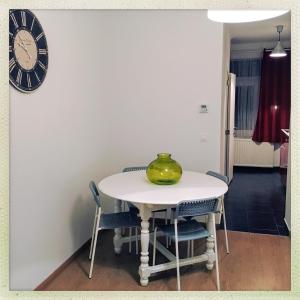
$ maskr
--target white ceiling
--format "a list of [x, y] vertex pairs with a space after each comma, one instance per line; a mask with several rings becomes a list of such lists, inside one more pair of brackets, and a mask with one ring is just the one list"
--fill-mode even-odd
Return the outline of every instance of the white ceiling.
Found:
[[290, 12], [275, 18], [262, 21], [254, 22], [243, 23], [233, 24], [227, 24], [232, 39], [231, 42], [234, 43], [242, 43], [261, 42], [266, 42], [273, 41], [278, 39], [278, 34], [276, 29], [276, 25], [283, 25], [283, 31], [281, 34], [281, 40], [290, 40], [291, 36], [291, 16]]

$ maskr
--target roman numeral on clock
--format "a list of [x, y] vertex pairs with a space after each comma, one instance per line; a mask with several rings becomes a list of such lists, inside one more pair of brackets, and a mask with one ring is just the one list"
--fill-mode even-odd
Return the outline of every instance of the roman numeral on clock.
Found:
[[34, 16], [31, 26], [30, 31], [32, 31], [35, 19], [35, 18]]
[[12, 58], [9, 62], [9, 71], [12, 72], [12, 71], [16, 65], [16, 62], [14, 58]]
[[20, 86], [22, 79], [22, 72], [20, 68], [18, 71], [18, 72], [16, 80], [16, 81]]
[[46, 49], [38, 49], [38, 53], [41, 55], [46, 55], [47, 53]]
[[36, 41], [38, 41], [43, 37], [44, 33], [42, 32], [36, 37]]
[[12, 12], [11, 15], [10, 15], [16, 29], [19, 27], [19, 26], [16, 19], [14, 14]]
[[38, 61], [38, 63], [43, 70], [46, 70], [46, 66], [40, 61]]
[[21, 11], [22, 26], [26, 27], [26, 12], [25, 11]]
[[34, 73], [39, 83], [40, 83], [40, 79], [35, 71], [34, 72]]
[[31, 88], [31, 82], [30, 75], [31, 74], [27, 73], [27, 84], [28, 88]]

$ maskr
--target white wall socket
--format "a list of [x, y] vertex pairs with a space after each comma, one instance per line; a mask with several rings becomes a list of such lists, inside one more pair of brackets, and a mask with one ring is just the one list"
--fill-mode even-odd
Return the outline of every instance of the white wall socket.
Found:
[[200, 142], [202, 143], [207, 142], [207, 134], [200, 134]]

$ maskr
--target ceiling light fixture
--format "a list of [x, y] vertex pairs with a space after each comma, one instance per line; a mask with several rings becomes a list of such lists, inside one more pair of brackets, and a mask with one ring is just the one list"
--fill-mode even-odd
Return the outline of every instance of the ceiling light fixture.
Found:
[[208, 10], [207, 15], [208, 18], [213, 21], [225, 23], [239, 23], [259, 21], [261, 20], [270, 19], [284, 14], [288, 12], [288, 10]]
[[277, 25], [277, 30], [279, 37], [278, 36], [278, 41], [275, 47], [272, 51], [270, 55], [270, 57], [283, 57], [287, 55], [286, 51], [285, 51], [280, 42], [280, 34], [283, 30], [283, 25]]

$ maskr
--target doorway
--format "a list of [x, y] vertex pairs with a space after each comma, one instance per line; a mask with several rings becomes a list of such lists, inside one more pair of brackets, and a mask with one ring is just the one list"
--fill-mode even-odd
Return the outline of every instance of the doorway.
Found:
[[[280, 142], [261, 142], [253, 141], [261, 107], [261, 77], [263, 57], [268, 49], [272, 49], [276, 40], [276, 25], [280, 24], [284, 25], [285, 34], [282, 40], [284, 47], [290, 49], [290, 14], [269, 20], [259, 22], [240, 24], [233, 24], [228, 26], [231, 37], [230, 62], [230, 73], [235, 74], [236, 91], [232, 92], [233, 87], [229, 78], [227, 102], [226, 143], [226, 161], [225, 168], [227, 176], [232, 177], [230, 187], [225, 199], [226, 216], [228, 229], [232, 230], [279, 235], [289, 235], [290, 223], [290, 214], [289, 151], [289, 134], [288, 125], [278, 129], [276, 134], [280, 134]], [[279, 112], [280, 108], [276, 105], [271, 105], [269, 119]], [[234, 113], [231, 112], [234, 105]]]

